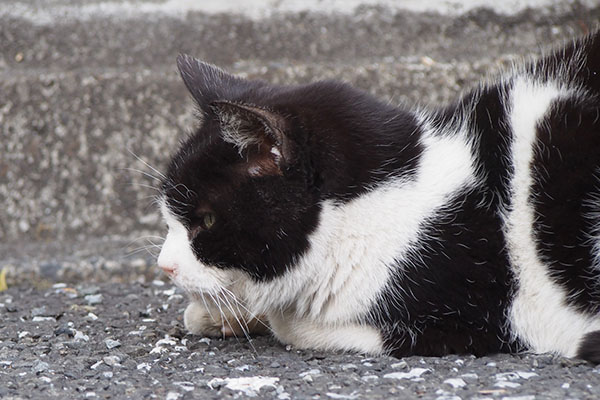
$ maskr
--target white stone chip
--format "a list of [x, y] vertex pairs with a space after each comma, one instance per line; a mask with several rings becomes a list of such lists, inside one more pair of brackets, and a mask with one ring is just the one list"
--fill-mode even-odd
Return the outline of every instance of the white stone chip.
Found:
[[92, 320], [92, 321], [96, 321], [98, 318], [98, 316], [91, 312], [89, 312], [86, 317]]
[[310, 369], [310, 370], [303, 372], [299, 374], [299, 377], [303, 378], [303, 377], [311, 375], [320, 375], [321, 373], [322, 372], [318, 369]]
[[413, 379], [420, 378], [421, 375], [428, 372], [431, 372], [431, 369], [427, 368], [414, 368], [407, 372], [401, 372], [389, 373], [384, 375], [384, 378], [395, 379]]
[[107, 357], [103, 357], [103, 359], [104, 363], [112, 367], [118, 367], [122, 366], [120, 363], [121, 359], [117, 356], [105, 356]]
[[91, 366], [90, 365], [90, 369], [94, 370], [98, 368], [98, 366], [99, 366], [104, 362], [101, 360], [95, 363]]
[[520, 377], [527, 380], [535, 376], [539, 376], [537, 373], [533, 372], [516, 371], [516, 374]]
[[165, 399], [168, 400], [175, 400], [180, 399], [178, 398], [182, 396], [181, 394], [177, 392], [171, 392], [173, 391], [169, 392], [168, 391], [167, 395]]
[[152, 366], [148, 363], [141, 363], [136, 366], [137, 370], [139, 370], [150, 371], [151, 367]]
[[82, 333], [81, 331], [75, 330], [74, 338], [73, 340], [77, 342], [78, 341], [83, 341], [88, 342], [89, 340], [89, 336]]
[[37, 316], [32, 318], [32, 322], [56, 322], [56, 319], [53, 317], [47, 317]]
[[249, 397], [256, 397], [261, 388], [267, 386], [277, 388], [276, 384], [280, 378], [272, 377], [254, 376], [256, 377], [226, 378], [224, 379], [214, 378], [206, 384], [211, 388], [223, 386], [231, 390], [240, 392]]
[[499, 381], [494, 384], [494, 387], [505, 388], [516, 388], [520, 386], [521, 386], [521, 384], [517, 382], [507, 381]]
[[366, 381], [364, 382], [375, 381], [379, 379], [379, 377], [375, 375], [374, 375], [365, 375], [361, 377], [361, 380]]
[[466, 386], [466, 382], [463, 379], [459, 378], [451, 378], [444, 380], [444, 384], [445, 383], [453, 387], [454, 388], [461, 388], [465, 386]]
[[404, 361], [402, 361], [395, 363], [391, 364], [391, 367], [395, 369], [404, 369], [408, 368], [408, 364]]
[[161, 339], [156, 342], [155, 346], [169, 345], [174, 346], [178, 343], [169, 336], [170, 335], [165, 335], [165, 338]]
[[358, 391], [353, 391], [352, 393], [348, 395], [335, 393], [331, 392], [327, 392], [326, 395], [330, 398], [334, 399], [351, 400], [359, 398], [361, 396], [356, 392]]
[[101, 303], [103, 299], [103, 295], [101, 294], [89, 294], [91, 295], [86, 295], [84, 298], [87, 302], [89, 305], [93, 305], [100, 304]]
[[109, 350], [118, 347], [122, 346], [119, 340], [110, 339], [109, 337], [109, 339], [105, 339], [105, 341], [104, 341], [106, 346]]
[[179, 387], [184, 390], [184, 391], [189, 392], [193, 391], [195, 388], [194, 384], [192, 382], [184, 381], [181, 381], [177, 382], [173, 382], [173, 384]]
[[156, 346], [158, 347], [154, 347], [150, 352], [150, 354], [161, 354], [169, 351], [169, 350], [161, 346]]

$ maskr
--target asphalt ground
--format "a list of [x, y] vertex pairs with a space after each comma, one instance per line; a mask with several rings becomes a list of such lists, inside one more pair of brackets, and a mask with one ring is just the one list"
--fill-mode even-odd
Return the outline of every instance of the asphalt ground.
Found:
[[542, 399], [600, 399], [600, 369], [581, 361], [542, 355], [499, 355], [477, 358], [466, 355], [435, 358], [411, 357], [400, 359], [295, 349], [281, 344], [267, 336], [252, 338], [204, 338], [185, 333], [181, 319], [187, 301], [175, 288], [160, 280], [145, 284], [134, 283], [120, 284], [76, 285], [56, 284], [44, 290], [29, 288], [11, 288], [0, 294], [0, 398], [141, 398], [178, 399], [241, 398], [310, 399], [481, 399], [523, 400]]

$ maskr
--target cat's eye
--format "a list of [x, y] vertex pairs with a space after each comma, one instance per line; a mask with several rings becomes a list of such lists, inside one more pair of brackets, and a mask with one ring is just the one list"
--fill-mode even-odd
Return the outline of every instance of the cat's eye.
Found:
[[209, 230], [214, 225], [216, 221], [216, 217], [214, 213], [209, 212], [202, 214], [200, 221], [200, 225], [203, 230]]

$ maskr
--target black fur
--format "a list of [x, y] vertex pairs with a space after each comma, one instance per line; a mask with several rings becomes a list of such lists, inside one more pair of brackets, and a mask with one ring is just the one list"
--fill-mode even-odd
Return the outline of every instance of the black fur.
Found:
[[538, 130], [539, 146], [535, 155], [533, 164], [536, 180], [532, 192], [537, 214], [536, 227], [539, 251], [547, 262], [554, 279], [567, 289], [569, 302], [580, 309], [592, 313], [597, 313], [600, 305], [600, 292], [594, 290], [598, 277], [598, 269], [594, 265], [593, 228], [599, 222], [591, 217], [599, 205], [594, 203], [597, 198], [591, 196], [600, 190], [600, 131], [598, 127], [600, 107], [600, 102], [594, 99], [585, 100], [565, 99], [557, 104], [544, 121], [540, 123]]
[[578, 350], [577, 357], [591, 362], [595, 364], [600, 364], [600, 331], [594, 331], [587, 334], [583, 339], [580, 345]]

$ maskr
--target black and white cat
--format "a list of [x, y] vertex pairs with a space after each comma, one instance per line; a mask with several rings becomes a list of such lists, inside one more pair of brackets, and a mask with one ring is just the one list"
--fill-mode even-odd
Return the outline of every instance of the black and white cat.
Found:
[[296, 86], [284, 86], [242, 79], [188, 56], [178, 57], [178, 68], [201, 113], [201, 126], [184, 142], [172, 160], [162, 186], [161, 210], [169, 230], [157, 262], [192, 299], [183, 317], [189, 332], [223, 336], [261, 328], [260, 318], [282, 342], [305, 348], [344, 350], [400, 356], [463, 353], [483, 354], [521, 351], [548, 352], [600, 362], [600, 36], [597, 32], [529, 65], [514, 69], [497, 81], [480, 86], [446, 108], [410, 110], [389, 105], [343, 83], [328, 81]]

